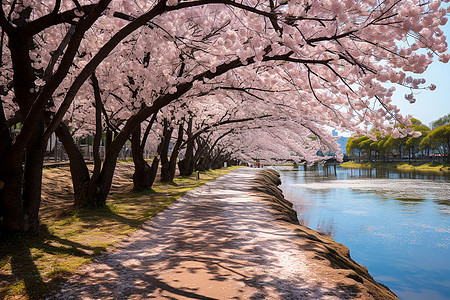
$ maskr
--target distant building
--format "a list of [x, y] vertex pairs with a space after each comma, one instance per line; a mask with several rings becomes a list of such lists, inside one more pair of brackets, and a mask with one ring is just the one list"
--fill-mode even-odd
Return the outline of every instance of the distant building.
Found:
[[[346, 153], [346, 144], [349, 138], [350, 137], [344, 137], [342, 136], [338, 138], [337, 142], [340, 146], [340, 150], [341, 149], [343, 154], [345, 155]], [[332, 133], [333, 136], [337, 136], [339, 135], [337, 131], [335, 130], [333, 130]]]

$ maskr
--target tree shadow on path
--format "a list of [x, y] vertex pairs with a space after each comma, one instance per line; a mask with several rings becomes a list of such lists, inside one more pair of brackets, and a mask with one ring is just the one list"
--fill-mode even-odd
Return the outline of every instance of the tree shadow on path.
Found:
[[[48, 261], [49, 266], [37, 266], [35, 262], [35, 257], [47, 254], [58, 255], [63, 256], [68, 255], [81, 257], [87, 259], [93, 257], [92, 254], [100, 252], [104, 248], [98, 247], [92, 247], [58, 237], [49, 233], [43, 225], [42, 232], [36, 236], [16, 236], [0, 237], [0, 267], [3, 269], [0, 274], [0, 298], [4, 300], [11, 290], [24, 291], [24, 294], [20, 297], [27, 297], [31, 299], [42, 299], [43, 295], [59, 284], [70, 274], [62, 269], [52, 270], [52, 262]], [[42, 272], [46, 272], [46, 280], [43, 279]]]

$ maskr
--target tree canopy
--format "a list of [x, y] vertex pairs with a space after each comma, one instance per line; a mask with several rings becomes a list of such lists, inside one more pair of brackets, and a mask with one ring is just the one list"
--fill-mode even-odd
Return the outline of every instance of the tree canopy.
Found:
[[[410, 127], [414, 129], [415, 134], [408, 137], [396, 138], [391, 135], [382, 136], [379, 132], [374, 132], [375, 140], [371, 140], [368, 136], [364, 135], [356, 136], [349, 138], [346, 147], [347, 152], [353, 156], [358, 152], [359, 156], [363, 153], [367, 154], [370, 161], [373, 153], [379, 159], [386, 160], [391, 156], [403, 157], [407, 155], [409, 159], [419, 157], [422, 159], [435, 159], [435, 153], [439, 154], [438, 159], [449, 161], [450, 137], [450, 124], [445, 124], [431, 130], [428, 126], [422, 124], [420, 120], [412, 118]], [[441, 120], [446, 117], [438, 119]]]
[[434, 129], [443, 125], [448, 124], [450, 123], [450, 114], [448, 114], [436, 120], [431, 123], [431, 128]]

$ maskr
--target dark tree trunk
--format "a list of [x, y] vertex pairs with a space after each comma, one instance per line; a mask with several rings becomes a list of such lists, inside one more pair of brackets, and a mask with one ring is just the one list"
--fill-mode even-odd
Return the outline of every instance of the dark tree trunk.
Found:
[[154, 182], [157, 175], [157, 173], [159, 165], [160, 160], [158, 156], [155, 156], [153, 160], [151, 165], [150, 172], [150, 179], [153, 183]]
[[65, 150], [68, 155], [69, 159], [72, 182], [74, 194], [74, 207], [82, 207], [87, 205], [86, 203], [87, 189], [90, 178], [90, 174], [83, 156], [81, 152], [75, 143], [70, 133], [69, 129], [65, 123], [61, 123], [56, 130], [55, 133], [63, 145]]
[[217, 152], [217, 153], [212, 159], [210, 164], [210, 168], [213, 169], [218, 169], [222, 167], [224, 162], [229, 158], [224, 155], [222, 155], [223, 149], [219, 149]]
[[[115, 168], [117, 163], [117, 159], [123, 146], [129, 138], [131, 133], [139, 123], [139, 119], [132, 117], [128, 121], [124, 128], [114, 139], [107, 148], [104, 161], [98, 179], [93, 186], [95, 193], [91, 199], [87, 199], [87, 190], [86, 185], [79, 185], [74, 183], [75, 194], [80, 194], [84, 206], [88, 205], [92, 207], [99, 207], [104, 206], [111, 187]], [[151, 170], [156, 166], [155, 170], [157, 170], [158, 163], [154, 164], [160, 160], [155, 160]]]
[[188, 168], [186, 166], [187, 157], [184, 158], [178, 162], [178, 167], [180, 174], [180, 176], [189, 176], [193, 173], [191, 172], [189, 172]]
[[152, 169], [145, 160], [143, 156], [143, 150], [141, 146], [141, 126], [139, 125], [133, 133], [131, 138], [131, 142], [132, 154], [135, 170], [133, 177], [134, 190], [147, 190], [151, 188], [155, 179], [156, 174], [152, 174]]
[[108, 128], [107, 127], [105, 134], [105, 154], [108, 150], [108, 149], [112, 142], [113, 132]]
[[[450, 163], [450, 138], [447, 138], [447, 146], [446, 159], [444, 159], [445, 162]], [[445, 154], [445, 151], [444, 152]]]
[[[3, 105], [0, 101], [0, 157], [3, 157], [8, 150], [11, 146], [12, 140], [9, 131], [9, 127], [7, 123], [3, 109]], [[5, 166], [0, 168], [0, 230], [2, 230], [3, 225], [1, 220], [3, 220], [4, 213], [5, 209], [3, 205], [3, 189], [5, 186], [6, 174], [2, 174], [7, 170]]]
[[[41, 125], [40, 116], [36, 116], [39, 121], [37, 126], [31, 127], [28, 137], [32, 137], [27, 140], [23, 139], [19, 145], [12, 145], [10, 139], [6, 138], [0, 142], [6, 142], [6, 145], [2, 145], [3, 150], [0, 157], [0, 181], [4, 182], [2, 190], [0, 188], [0, 201], [3, 218], [1, 226], [1, 230], [8, 233], [23, 232], [29, 228], [29, 216], [26, 217], [27, 221], [25, 223], [24, 198], [23, 190], [27, 192], [27, 206], [30, 214], [34, 207], [36, 198], [32, 194], [36, 189], [36, 181], [30, 178], [39, 168], [42, 173], [42, 161], [39, 163], [39, 150], [30, 148], [36, 141], [37, 132]], [[35, 98], [33, 94], [35, 77], [29, 54], [29, 47], [32, 41], [30, 37], [23, 37], [19, 31], [9, 37], [9, 45], [14, 72], [13, 81], [16, 101], [20, 108], [21, 116], [27, 116], [31, 106], [34, 102]], [[31, 184], [31, 187], [24, 186], [24, 172], [22, 164], [23, 162], [26, 148], [28, 148], [30, 160], [26, 166], [26, 184]], [[35, 180], [40, 180], [40, 176]]]
[[168, 152], [169, 147], [171, 138], [173, 132], [173, 128], [170, 128], [167, 120], [165, 118], [164, 123], [164, 125], [163, 134], [160, 152], [161, 170], [161, 181], [164, 182], [168, 182], [169, 163]]
[[[212, 168], [213, 168], [213, 166], [219, 158], [222, 152], [222, 150], [217, 151], [217, 155], [214, 155], [215, 150], [220, 140], [224, 138], [226, 136], [233, 132], [233, 129], [230, 129], [218, 137], [210, 147], [208, 146], [208, 142], [209, 138], [205, 141], [204, 142], [203, 148], [200, 153], [202, 154], [202, 159], [200, 163], [198, 165], [198, 169], [202, 171], [208, 170]], [[201, 153], [207, 152], [204, 154]]]
[[191, 117], [188, 122], [187, 133], [187, 141], [185, 155], [184, 159], [179, 161], [178, 165], [181, 177], [182, 176], [189, 176], [193, 173], [195, 166], [194, 151], [194, 147], [195, 141], [192, 137], [192, 128], [193, 120]]
[[92, 206], [97, 207], [103, 207], [106, 203], [106, 199], [108, 195], [110, 190], [115, 169], [117, 163], [117, 159], [120, 149], [116, 154], [112, 153], [111, 155], [106, 155], [102, 170], [98, 180], [95, 184], [95, 188], [96, 192], [93, 198], [88, 200]]
[[67, 127], [64, 123], [61, 123], [55, 131], [56, 134], [64, 146], [69, 157], [73, 188], [74, 190], [74, 207], [100, 207], [106, 203], [106, 195], [104, 198], [105, 201], [98, 201], [99, 198], [104, 199], [97, 195], [102, 193], [101, 188], [100, 179], [102, 166], [99, 151], [102, 133], [101, 118], [101, 97], [97, 79], [96, 78], [94, 73], [91, 77], [94, 90], [95, 99], [96, 129], [93, 146], [94, 169], [91, 177], [90, 175], [86, 163], [81, 153], [75, 143]]
[[[40, 205], [43, 161], [45, 152], [46, 143], [39, 139], [43, 131], [43, 119], [35, 128], [32, 137], [28, 143], [26, 152], [22, 150], [9, 147], [5, 152], [0, 163], [0, 180], [4, 183], [0, 191], [0, 197], [1, 209], [3, 218], [1, 226], [1, 231], [10, 233], [30, 231], [37, 232], [39, 228], [39, 218], [38, 214]], [[25, 173], [22, 165], [25, 157]]]
[[46, 148], [46, 143], [40, 139], [44, 130], [44, 120], [41, 118], [40, 122], [34, 130], [32, 137], [28, 144], [26, 151], [26, 157], [23, 187], [24, 223], [24, 231], [29, 232], [38, 232], [39, 226], [39, 211], [41, 199], [42, 177], [43, 162]]
[[208, 151], [201, 151], [204, 152], [200, 155], [198, 157], [196, 165], [196, 170], [201, 171], [205, 171], [210, 169], [210, 166], [212, 159], [209, 155]]
[[154, 113], [146, 129], [143, 137], [141, 142], [141, 125], [139, 124], [132, 134], [131, 141], [131, 145], [134, 165], [135, 167], [135, 172], [133, 176], [134, 190], [146, 190], [151, 189], [155, 179], [159, 162], [159, 159], [155, 158], [154, 160], [155, 166], [152, 162], [152, 166], [150, 167], [144, 158], [144, 150], [147, 139], [151, 129], [156, 119], [157, 113]]
[[0, 100], [0, 157], [2, 157], [5, 153], [9, 147], [11, 147], [12, 140], [10, 135], [9, 128], [4, 112], [2, 103]]
[[3, 187], [0, 191], [0, 195], [1, 211], [3, 218], [1, 225], [1, 231], [7, 233], [23, 232], [24, 227], [23, 225], [24, 215], [22, 197], [21, 191], [22, 187], [23, 172], [22, 163], [22, 155], [17, 154], [14, 156], [10, 156], [1, 162], [0, 174], [0, 178], [4, 183]]
[[106, 199], [111, 187], [112, 182], [115, 169], [117, 163], [117, 159], [123, 146], [130, 137], [131, 134], [134, 130], [140, 123], [139, 119], [135, 116], [129, 119], [126, 124], [122, 130], [115, 138], [112, 142], [107, 151], [105, 155], [105, 160], [104, 160], [102, 169], [100, 173], [99, 178], [96, 184], [96, 193], [94, 199], [91, 199], [92, 203], [95, 207], [100, 207], [106, 204]]
[[172, 182], [175, 176], [177, 162], [178, 156], [183, 139], [183, 124], [180, 124], [178, 132], [177, 140], [173, 148], [172, 153], [170, 158], [169, 167], [168, 169], [166, 181], [171, 182]]
[[[97, 198], [96, 194], [101, 192], [98, 185], [101, 169], [101, 159], [99, 151], [102, 134], [102, 124], [101, 113], [102, 103], [99, 85], [94, 72], [91, 76], [92, 84], [94, 89], [95, 103], [95, 115], [96, 127], [93, 144], [93, 149], [94, 169], [88, 185], [87, 198], [88, 205], [92, 206], [97, 207], [95, 199]], [[106, 203], [104, 203], [99, 206], [102, 206]]]
[[195, 153], [194, 160], [195, 158], [195, 169], [199, 171], [205, 171], [206, 169], [206, 161], [207, 157], [204, 154], [207, 149], [207, 141], [200, 139], [202, 138], [197, 138], [197, 150]]

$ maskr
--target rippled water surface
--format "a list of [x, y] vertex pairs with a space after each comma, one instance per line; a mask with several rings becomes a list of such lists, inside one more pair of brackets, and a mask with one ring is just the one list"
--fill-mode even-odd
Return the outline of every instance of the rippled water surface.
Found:
[[293, 203], [302, 224], [333, 237], [336, 241], [344, 244], [349, 248], [353, 259], [365, 266], [376, 280], [388, 286], [402, 299], [450, 299], [450, 176], [427, 175], [404, 172], [350, 169], [329, 167], [305, 171], [302, 166], [300, 169], [285, 168], [281, 169], [284, 196]]

